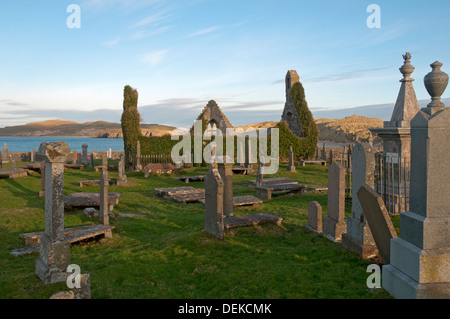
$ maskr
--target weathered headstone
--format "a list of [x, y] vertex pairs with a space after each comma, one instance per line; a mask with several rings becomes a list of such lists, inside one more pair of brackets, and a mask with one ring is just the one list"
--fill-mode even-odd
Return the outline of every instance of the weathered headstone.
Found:
[[333, 150], [330, 150], [329, 155], [329, 164], [331, 165], [333, 162]]
[[313, 201], [308, 203], [308, 222], [306, 226], [309, 229], [313, 231], [318, 233], [322, 233], [323, 228], [322, 227], [322, 208], [320, 204], [316, 201]]
[[40, 166], [41, 182], [41, 189], [39, 193], [40, 198], [45, 196], [45, 167], [46, 169], [45, 161], [41, 161], [43, 162], [40, 162]]
[[84, 165], [88, 165], [89, 163], [89, 161], [87, 153], [88, 146], [87, 144], [83, 144], [82, 147], [82, 155], [80, 163]]
[[326, 145], [324, 142], [322, 150], [322, 159], [326, 161], [327, 159], [326, 149]]
[[292, 145], [291, 145], [289, 149], [289, 162], [287, 167], [287, 171], [292, 172], [296, 172], [296, 169], [294, 163], [295, 163], [293, 150]]
[[[118, 179], [117, 184], [118, 186], [122, 186], [126, 185], [127, 181], [127, 178], [125, 170], [125, 154], [121, 153], [120, 158], [118, 166], [118, 170], [119, 180]], [[146, 176], [144, 177], [148, 177], [148, 167], [146, 167]]]
[[257, 174], [256, 179], [256, 186], [263, 186], [264, 174], [262, 172], [264, 164], [263, 163], [261, 158], [260, 158], [258, 166]]
[[328, 208], [327, 215], [324, 220], [323, 227], [323, 235], [329, 239], [337, 242], [341, 241], [342, 237], [346, 230], [345, 215], [345, 168], [336, 162], [329, 166], [328, 179]]
[[224, 197], [224, 184], [218, 170], [215, 165], [211, 163], [209, 171], [205, 179], [205, 209], [204, 230], [214, 236], [220, 239], [224, 239], [224, 223], [223, 219]]
[[32, 147], [30, 154], [30, 162], [34, 162], [35, 160], [36, 154], [36, 150], [33, 148]]
[[382, 285], [394, 298], [430, 298], [435, 299], [450, 298], [450, 198], [447, 193], [450, 188], [450, 130], [450, 110], [439, 100], [448, 83], [448, 75], [440, 70], [442, 63], [436, 62], [431, 65], [433, 71], [425, 76], [424, 82], [427, 90], [433, 101], [426, 107], [421, 109], [411, 122], [411, 170], [409, 211], [400, 214], [400, 237], [391, 240], [390, 265], [384, 266], [382, 273]]
[[7, 145], [6, 141], [4, 144], [2, 158], [2, 162], [4, 163], [8, 163], [9, 161], [9, 154], [7, 146]]
[[10, 154], [11, 169], [16, 169], [16, 160], [15, 156], [11, 155]]
[[224, 217], [234, 216], [233, 193], [232, 175], [233, 176], [232, 170], [233, 164], [228, 162], [227, 164], [224, 159], [223, 163], [218, 163], [218, 170], [221, 177], [224, 185], [224, 189], [223, 198], [224, 199], [223, 206], [223, 211]]
[[90, 169], [94, 168], [95, 164], [94, 166], [94, 155], [95, 154], [91, 153], [89, 164], [89, 168], [92, 168]]
[[64, 203], [63, 199], [64, 191], [64, 163], [71, 149], [63, 142], [58, 142], [54, 143], [41, 143], [38, 154], [45, 162], [45, 232], [40, 238], [40, 253], [35, 265], [35, 274], [46, 284], [65, 281], [67, 277], [66, 269], [70, 263], [70, 242], [65, 239], [64, 232]]
[[253, 172], [253, 164], [255, 160], [253, 156], [252, 149], [252, 144], [250, 138], [246, 138], [245, 143], [245, 166], [248, 170], [247, 172], [248, 174], [252, 174]]
[[397, 234], [383, 200], [380, 195], [373, 190], [369, 185], [366, 184], [361, 187], [357, 193], [359, 201], [362, 207], [372, 234], [383, 262], [386, 265], [390, 263], [390, 242], [392, 238], [397, 238]]
[[373, 188], [374, 186], [375, 159], [373, 147], [367, 143], [361, 143], [357, 142], [353, 150], [352, 157], [352, 214], [347, 219], [347, 231], [342, 240], [342, 245], [349, 250], [358, 253], [362, 259], [367, 259], [372, 257], [378, 253], [375, 242], [366, 221], [364, 212], [358, 198], [357, 193], [361, 186], [366, 184]]
[[[108, 193], [109, 183], [107, 158], [106, 153], [102, 158], [102, 168], [100, 180], [100, 209], [99, 216], [100, 222], [104, 225], [109, 225], [109, 210]], [[111, 231], [104, 235], [107, 239], [112, 237]]]
[[141, 159], [141, 152], [140, 141], [137, 141], [136, 152], [136, 165], [135, 169], [136, 171], [140, 171], [142, 170]]

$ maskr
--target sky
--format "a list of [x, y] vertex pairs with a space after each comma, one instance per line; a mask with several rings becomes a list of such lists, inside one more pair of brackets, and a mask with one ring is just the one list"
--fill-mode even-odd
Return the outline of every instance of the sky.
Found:
[[[119, 122], [123, 107], [123, 87], [128, 84], [139, 91], [138, 107], [143, 123], [172, 125], [181, 128], [190, 126], [210, 100], [215, 100], [234, 126], [280, 120], [285, 102], [284, 78], [288, 70], [296, 70], [305, 89], [308, 105], [314, 116], [325, 117], [328, 110], [338, 114], [340, 109], [391, 104], [395, 103], [402, 77], [398, 69], [403, 65], [403, 53], [411, 51], [417, 99], [425, 101], [430, 98], [423, 85], [423, 77], [431, 71], [430, 64], [437, 60], [443, 63], [442, 71], [450, 71], [450, 23], [448, 19], [449, 0], [412, 1], [364, 0], [277, 0], [40, 0], [3, 0], [0, 12], [0, 127], [54, 119], [82, 122], [97, 121]], [[374, 12], [367, 9], [372, 3], [379, 7], [379, 20], [374, 20]], [[374, 27], [367, 21], [380, 23]], [[447, 91], [442, 98], [450, 97]], [[72, 11], [74, 4], [79, 10]]]

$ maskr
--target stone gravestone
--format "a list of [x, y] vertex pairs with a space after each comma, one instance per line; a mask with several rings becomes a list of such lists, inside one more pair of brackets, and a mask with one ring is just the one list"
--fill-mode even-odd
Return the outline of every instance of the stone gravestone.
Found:
[[32, 147], [30, 154], [30, 162], [35, 162], [36, 152], [37, 151], [33, 148]]
[[224, 185], [223, 202], [223, 211], [224, 217], [234, 216], [233, 190], [232, 177], [233, 173], [232, 172], [233, 163], [225, 162], [226, 157], [222, 157], [224, 158], [223, 163], [218, 163], [218, 170], [221, 177]]
[[[118, 171], [119, 181], [118, 179], [117, 184], [118, 186], [122, 186], [126, 185], [127, 181], [127, 177], [125, 171], [125, 155], [122, 153], [120, 156], [118, 167]], [[147, 170], [146, 172], [148, 173], [148, 168], [146, 168]], [[147, 177], [149, 176], [144, 176]]]
[[390, 265], [384, 266], [382, 273], [382, 285], [394, 298], [430, 298], [435, 299], [450, 298], [450, 198], [447, 193], [450, 188], [450, 130], [450, 110], [439, 100], [448, 83], [448, 75], [440, 70], [442, 64], [437, 61], [431, 65], [433, 71], [425, 76], [424, 84], [433, 101], [426, 107], [421, 109], [411, 122], [411, 167], [409, 211], [400, 214], [400, 237], [392, 239], [390, 243]]
[[324, 142], [322, 152], [322, 159], [326, 161], [327, 159], [326, 149], [326, 145]]
[[9, 161], [9, 154], [7, 146], [7, 145], [6, 141], [4, 144], [2, 158], [2, 162], [4, 163], [8, 163]]
[[81, 164], [86, 165], [90, 164], [89, 163], [89, 160], [87, 154], [87, 150], [88, 146], [87, 144], [83, 144], [82, 147], [82, 151]]
[[214, 236], [220, 239], [224, 239], [224, 224], [223, 220], [224, 184], [217, 168], [215, 164], [211, 164], [209, 171], [205, 179], [205, 209], [204, 230]]
[[262, 158], [260, 158], [258, 166], [257, 174], [256, 179], [256, 186], [263, 186], [264, 174], [262, 172], [264, 164], [263, 165]]
[[342, 238], [342, 234], [344, 234], [346, 230], [345, 215], [345, 168], [335, 162], [329, 167], [328, 178], [328, 210], [327, 215], [324, 220], [323, 231], [323, 235], [329, 239], [336, 242], [340, 242]]
[[35, 264], [35, 274], [46, 284], [66, 281], [67, 277], [66, 269], [70, 263], [70, 242], [65, 240], [64, 231], [64, 203], [63, 199], [64, 191], [64, 163], [70, 150], [67, 144], [63, 142], [58, 142], [54, 143], [42, 143], [38, 151], [39, 157], [45, 161], [45, 232], [40, 237], [40, 252]]
[[355, 144], [352, 155], [352, 214], [347, 219], [347, 231], [342, 240], [342, 245], [349, 250], [358, 253], [362, 259], [367, 259], [372, 257], [378, 253], [377, 248], [369, 227], [366, 222], [365, 215], [357, 195], [357, 193], [361, 186], [366, 184], [373, 188], [374, 186], [375, 159], [373, 147], [368, 143], [358, 143]]
[[94, 166], [94, 155], [95, 154], [91, 153], [89, 164], [89, 168], [92, 168], [90, 169], [94, 168], [95, 164]]
[[245, 166], [248, 170], [247, 172], [248, 174], [252, 174], [253, 172], [253, 166], [254, 160], [252, 150], [252, 144], [250, 138], [250, 137], [245, 139]]
[[40, 198], [41, 197], [44, 197], [45, 195], [45, 161], [41, 161], [43, 162], [40, 162], [40, 166], [41, 182], [41, 189], [39, 193]]
[[[109, 211], [108, 190], [109, 186], [108, 167], [108, 163], [106, 154], [102, 156], [102, 167], [100, 181], [100, 209], [99, 216], [100, 222], [104, 225], [109, 225]], [[109, 233], [105, 233], [105, 238], [112, 238], [111, 231], [107, 232]]]
[[11, 155], [10, 154], [11, 169], [16, 169], [16, 161], [15, 156]]
[[313, 201], [308, 203], [308, 222], [306, 226], [308, 229], [318, 233], [322, 233], [322, 208], [320, 204], [316, 201]]
[[137, 141], [136, 152], [136, 164], [135, 171], [140, 171], [142, 170], [141, 161], [141, 154], [140, 141]]
[[294, 163], [294, 155], [292, 145], [291, 145], [289, 149], [289, 163], [287, 167], [287, 171], [292, 172], [296, 172], [296, 169]]
[[380, 195], [373, 190], [369, 185], [366, 184], [361, 187], [357, 193], [358, 199], [362, 207], [376, 245], [384, 264], [386, 265], [390, 263], [390, 240], [393, 238], [397, 238], [397, 234], [383, 200]]

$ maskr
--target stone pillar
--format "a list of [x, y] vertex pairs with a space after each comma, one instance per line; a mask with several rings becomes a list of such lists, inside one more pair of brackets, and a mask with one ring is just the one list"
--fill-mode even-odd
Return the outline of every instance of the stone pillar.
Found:
[[371, 257], [379, 253], [367, 222], [360, 202], [357, 193], [362, 186], [366, 184], [373, 189], [374, 186], [375, 157], [373, 147], [368, 143], [356, 143], [352, 155], [352, 215], [347, 218], [347, 233], [343, 235], [342, 244], [348, 250], [358, 253], [363, 260]]
[[70, 242], [65, 240], [64, 231], [64, 203], [63, 199], [64, 191], [64, 163], [71, 149], [63, 142], [58, 142], [54, 143], [41, 143], [38, 153], [45, 162], [45, 232], [40, 237], [40, 253], [35, 265], [35, 274], [46, 284], [66, 281], [67, 275], [66, 270], [70, 262]]
[[136, 152], [136, 164], [135, 171], [140, 171], [142, 170], [141, 161], [141, 156], [140, 141], [137, 141]]
[[242, 143], [238, 143], [238, 150], [237, 157], [237, 161], [239, 164], [239, 166], [244, 167], [245, 165], [246, 155], [244, 151], [244, 144]]
[[316, 201], [313, 201], [308, 203], [308, 222], [306, 226], [309, 229], [313, 231], [318, 233], [322, 233], [322, 208], [320, 204]]
[[107, 158], [106, 154], [102, 156], [102, 167], [100, 181], [100, 209], [99, 216], [100, 222], [104, 225], [109, 225], [109, 210], [108, 193], [109, 183]]
[[15, 156], [11, 155], [10, 154], [11, 169], [16, 169], [16, 161]]
[[89, 168], [93, 169], [94, 167], [94, 155], [95, 154], [91, 153], [89, 164]]
[[287, 171], [292, 172], [296, 172], [294, 157], [294, 155], [292, 145], [291, 145], [289, 149], [289, 163], [287, 167]]
[[330, 150], [329, 155], [329, 164], [331, 165], [333, 162], [333, 150]]
[[345, 213], [345, 168], [336, 162], [329, 166], [328, 181], [328, 209], [326, 218], [324, 220], [323, 231], [323, 235], [329, 239], [336, 242], [340, 242], [342, 238], [342, 234], [346, 232]]
[[222, 179], [224, 185], [223, 202], [223, 207], [224, 205], [223, 211], [224, 217], [234, 216], [233, 190], [232, 179], [232, 171], [233, 163], [225, 163], [224, 159], [223, 163], [218, 163], [218, 171]]
[[262, 172], [263, 167], [264, 165], [261, 160], [261, 158], [260, 158], [258, 166], [257, 174], [256, 179], [256, 186], [261, 186], [263, 185], [264, 175]]
[[326, 161], [327, 159], [326, 149], [326, 145], [324, 142], [322, 152], [322, 159]]
[[81, 164], [86, 165], [90, 164], [89, 163], [89, 160], [87, 154], [87, 150], [88, 146], [87, 144], [83, 144], [82, 147], [82, 151]]
[[30, 162], [35, 162], [35, 160], [36, 150], [33, 148], [32, 147], [30, 154]]
[[447, 193], [450, 188], [450, 130], [450, 110], [439, 100], [448, 83], [448, 76], [440, 70], [442, 63], [436, 62], [431, 65], [434, 70], [425, 77], [425, 85], [428, 92], [432, 97], [432, 102], [426, 107], [421, 109], [411, 122], [411, 170], [409, 211], [400, 214], [400, 237], [390, 240], [390, 264], [383, 267], [382, 272], [382, 285], [394, 298], [428, 298], [437, 299], [450, 297], [450, 198]]
[[210, 165], [209, 171], [205, 179], [205, 211], [204, 228], [205, 232], [209, 233], [214, 236], [220, 239], [224, 239], [224, 224], [223, 220], [224, 198], [224, 184], [218, 170], [216, 165], [214, 163]]

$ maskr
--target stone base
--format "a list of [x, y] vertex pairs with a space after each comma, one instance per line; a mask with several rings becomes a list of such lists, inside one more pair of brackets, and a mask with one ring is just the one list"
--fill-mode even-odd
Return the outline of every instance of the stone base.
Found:
[[307, 224], [303, 226], [310, 231], [311, 231], [318, 234], [323, 235], [323, 232], [318, 230]]
[[374, 244], [364, 244], [356, 240], [348, 234], [343, 234], [342, 237], [342, 246], [348, 250], [356, 253], [363, 259], [368, 259], [376, 256], [380, 254], [379, 253], [376, 245]]
[[48, 235], [44, 233], [40, 236], [39, 257], [36, 261], [35, 270], [36, 275], [46, 284], [50, 284], [65, 281], [67, 276], [66, 271], [67, 267], [70, 263], [70, 242], [65, 240], [52, 241]]
[[65, 282], [67, 279], [68, 275], [66, 271], [66, 269], [62, 269], [56, 268], [49, 269], [42, 260], [38, 259], [37, 258], [35, 265], [35, 273], [44, 284], [52, 284], [60, 282]]
[[324, 220], [323, 225], [323, 235], [327, 238], [335, 242], [341, 242], [342, 238], [342, 234], [346, 234], [346, 223], [344, 222], [339, 222], [327, 216]]
[[450, 283], [442, 283], [420, 284], [390, 264], [382, 267], [382, 286], [387, 291], [396, 299], [450, 299]]
[[45, 197], [45, 191], [40, 191], [39, 193], [39, 197]]

